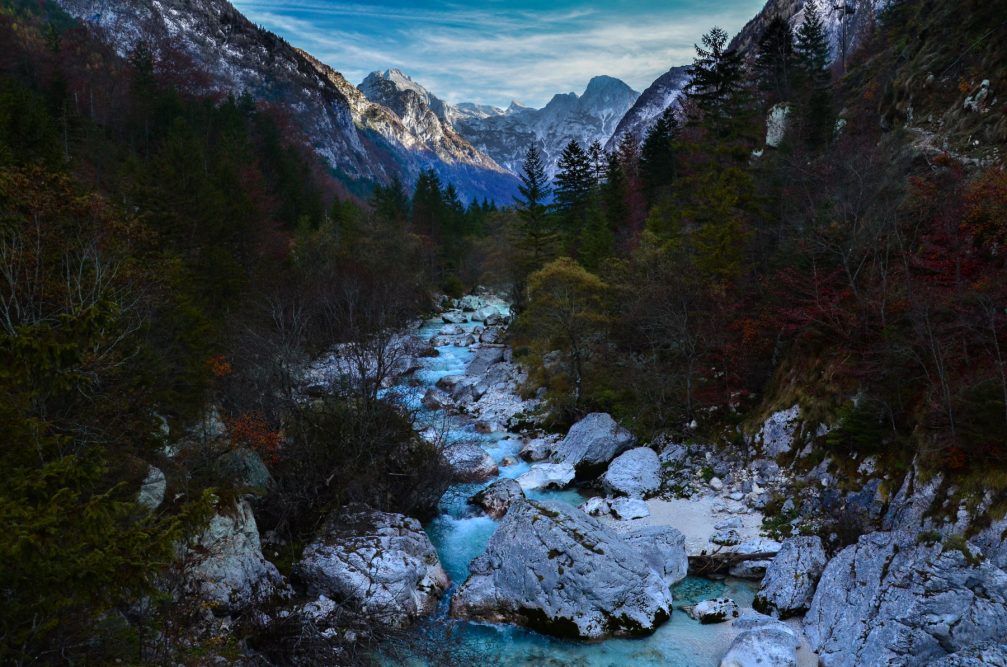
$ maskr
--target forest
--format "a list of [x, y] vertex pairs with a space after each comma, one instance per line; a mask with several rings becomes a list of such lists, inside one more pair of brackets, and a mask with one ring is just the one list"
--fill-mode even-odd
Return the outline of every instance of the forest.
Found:
[[[198, 534], [216, 506], [247, 491], [223, 463], [228, 447], [258, 452], [276, 483], [256, 499], [259, 528], [283, 536], [289, 550], [272, 558], [284, 573], [326, 511], [353, 501], [422, 518], [431, 516], [450, 479], [436, 449], [414, 434], [409, 413], [378, 394], [394, 358], [366, 368], [344, 392], [305, 403], [294, 395], [299, 370], [334, 345], [345, 346], [361, 359], [389, 354], [390, 334], [432, 310], [436, 294], [459, 298], [482, 284], [507, 295], [517, 315], [510, 343], [530, 372], [529, 390], [546, 387], [548, 427], [560, 431], [590, 412], [607, 412], [637, 433], [736, 444], [771, 411], [799, 402], [809, 417], [838, 424], [816, 442], [821, 457], [878, 457], [884, 469], [902, 473], [915, 461], [944, 473], [963, 498], [992, 493], [999, 511], [1007, 510], [1007, 285], [1007, 177], [1000, 163], [950, 149], [926, 155], [906, 149], [917, 137], [879, 120], [898, 106], [885, 87], [917, 64], [897, 47], [939, 17], [910, 2], [893, 2], [845, 69], [831, 63], [822, 19], [812, 16], [795, 33], [784, 19], [773, 20], [747, 61], [715, 27], [698, 44], [684, 103], [667, 111], [640, 142], [628, 137], [614, 152], [570, 142], [550, 183], [539, 153], [530, 148], [513, 205], [465, 201], [431, 169], [409, 187], [396, 180], [360, 198], [327, 169], [283, 110], [243, 93], [205, 94], [206, 73], [170, 43], [140, 44], [126, 59], [48, 2], [0, 4], [0, 552], [0, 661], [12, 664], [159, 662], [179, 647], [176, 636], [202, 609], [172, 587], [178, 545]], [[166, 502], [152, 513], [137, 505], [136, 490], [152, 461], [171, 473]], [[971, 86], [965, 58], [959, 91], [932, 90], [916, 105], [938, 109]], [[971, 3], [968, 21], [978, 26], [997, 20], [998, 3]], [[941, 48], [965, 50], [972, 24]], [[767, 116], [782, 129], [768, 142]], [[227, 433], [223, 451], [207, 433]]]

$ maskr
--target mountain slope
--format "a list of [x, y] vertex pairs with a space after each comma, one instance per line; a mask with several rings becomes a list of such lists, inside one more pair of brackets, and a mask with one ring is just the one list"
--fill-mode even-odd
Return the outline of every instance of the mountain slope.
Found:
[[639, 94], [619, 79], [606, 76], [599, 76], [592, 79], [581, 97], [575, 93], [557, 94], [543, 109], [532, 109], [513, 103], [505, 112], [498, 109], [475, 111], [474, 104], [457, 107], [453, 123], [459, 133], [477, 147], [513, 173], [519, 173], [528, 147], [534, 143], [542, 151], [547, 173], [551, 178], [556, 172], [556, 163], [564, 146], [573, 139], [586, 147], [596, 140], [605, 145], [626, 113], [639, 98]]
[[[891, 0], [848, 0], [844, 3], [817, 0], [817, 5], [828, 32], [832, 58], [836, 60], [842, 59], [844, 43], [847, 55], [852, 54], [874, 22], [879, 11], [888, 5]], [[806, 0], [769, 0], [764, 8], [751, 20], [742, 29], [732, 41], [731, 47], [738, 49], [747, 55], [753, 53], [764, 30], [776, 15], [787, 19], [795, 29], [803, 22]], [[849, 7], [844, 25], [844, 6]]]
[[615, 131], [605, 147], [607, 151], [615, 150], [625, 135], [631, 135], [641, 142], [649, 129], [664, 112], [668, 108], [679, 100], [688, 81], [687, 68], [683, 67], [674, 67], [660, 77], [644, 91], [619, 123]]
[[507, 201], [515, 186], [514, 178], [459, 137], [431, 138], [416, 135], [395, 113], [367, 100], [341, 74], [252, 23], [225, 0], [138, 0], [129, 3], [113, 0], [57, 0], [67, 12], [103, 31], [122, 54], [128, 54], [141, 39], [156, 49], [181, 49], [211, 75], [210, 89], [222, 93], [247, 91], [255, 97], [287, 108], [315, 149], [342, 178], [365, 188], [371, 183], [389, 183], [395, 175], [410, 184], [422, 169], [433, 167], [446, 179], [454, 182], [465, 198], [484, 197]]

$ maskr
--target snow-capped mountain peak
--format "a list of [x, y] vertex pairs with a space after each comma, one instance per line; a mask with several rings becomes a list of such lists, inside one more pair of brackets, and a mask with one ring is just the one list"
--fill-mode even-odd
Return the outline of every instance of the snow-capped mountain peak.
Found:
[[615, 130], [619, 122], [640, 95], [619, 79], [608, 76], [597, 76], [590, 81], [581, 96], [574, 92], [555, 94], [545, 107], [539, 109], [527, 108], [514, 100], [504, 114], [479, 117], [468, 115], [456, 119], [455, 126], [460, 133], [481, 150], [491, 156], [501, 165], [516, 174], [520, 172], [528, 147], [534, 143], [542, 153], [549, 177], [556, 174], [556, 164], [563, 149], [572, 139], [586, 147], [596, 140], [604, 145]]

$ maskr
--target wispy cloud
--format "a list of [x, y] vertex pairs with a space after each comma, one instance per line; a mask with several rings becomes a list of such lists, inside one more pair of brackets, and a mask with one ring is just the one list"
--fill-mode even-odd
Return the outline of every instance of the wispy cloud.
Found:
[[399, 67], [437, 94], [453, 102], [468, 101], [505, 105], [513, 98], [531, 105], [544, 105], [555, 92], [581, 91], [591, 77], [600, 74], [616, 76], [640, 91], [671, 66], [690, 63], [694, 42], [714, 24], [736, 32], [761, 6], [765, 0], [721, 0], [717, 2], [694, 0], [610, 0], [603, 2], [556, 0], [543, 10], [538, 0], [485, 0], [476, 5], [438, 0], [376, 0], [367, 4], [321, 0], [234, 0], [234, 4], [254, 21], [266, 26], [345, 74], [351, 81], [358, 82], [372, 70]]

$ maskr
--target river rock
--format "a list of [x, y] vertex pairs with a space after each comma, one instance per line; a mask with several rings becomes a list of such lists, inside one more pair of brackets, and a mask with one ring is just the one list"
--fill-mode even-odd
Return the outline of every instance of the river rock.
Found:
[[610, 500], [600, 496], [596, 496], [590, 498], [577, 508], [591, 516], [597, 517], [610, 515], [611, 511]]
[[549, 438], [536, 438], [526, 442], [522, 447], [519, 453], [520, 458], [526, 461], [533, 462], [542, 461], [550, 457], [553, 451], [555, 445], [555, 441]]
[[525, 501], [513, 505], [490, 540], [485, 553], [472, 562], [468, 579], [453, 598], [451, 612], [453, 616], [493, 622], [512, 622], [551, 634], [569, 638], [600, 639], [611, 636], [638, 636], [650, 634], [670, 616], [672, 599], [668, 583], [638, 551], [596, 520], [563, 503]]
[[720, 667], [798, 667], [797, 650], [800, 644], [796, 632], [785, 624], [770, 617], [759, 614], [748, 612], [731, 624], [735, 628], [741, 630], [720, 663]]
[[635, 438], [629, 431], [619, 426], [608, 413], [591, 413], [572, 426], [564, 439], [557, 444], [553, 458], [558, 462], [571, 464], [579, 471], [583, 470], [588, 471], [608, 464], [614, 458], [634, 444]]
[[504, 360], [504, 347], [482, 347], [476, 353], [474, 357], [467, 367], [465, 373], [468, 377], [480, 376], [486, 373], [492, 365]]
[[466, 295], [458, 300], [458, 307], [467, 312], [474, 312], [484, 307], [485, 303], [483, 299], [474, 295]]
[[795, 405], [789, 409], [776, 412], [769, 416], [764, 423], [759, 433], [756, 437], [756, 442], [762, 445], [764, 454], [769, 457], [773, 457], [790, 452], [793, 448], [795, 443], [795, 436], [799, 423], [801, 411], [799, 405]]
[[754, 554], [770, 554], [765, 559], [757, 560], [747, 560], [737, 563], [730, 568], [729, 574], [734, 577], [750, 579], [762, 579], [773, 558], [780, 550], [782, 545], [777, 541], [761, 537], [751, 539], [745, 540], [729, 549], [732, 553], [736, 553], [749, 555]]
[[147, 509], [153, 511], [162, 504], [167, 486], [166, 478], [162, 470], [154, 466], [149, 466], [147, 474], [141, 484], [140, 490], [137, 496], [136, 502]]
[[312, 595], [325, 595], [376, 621], [395, 627], [400, 627], [419, 617], [433, 612], [441, 595], [450, 583], [441, 565], [434, 548], [419, 522], [403, 515], [376, 511], [361, 505], [350, 505], [329, 519], [317, 538], [304, 551], [302, 559], [295, 567], [295, 571]]
[[430, 410], [442, 409], [448, 406], [452, 403], [451, 397], [444, 391], [433, 386], [426, 392], [421, 401], [423, 406]]
[[443, 450], [444, 457], [451, 468], [455, 478], [460, 481], [473, 482], [484, 481], [498, 474], [499, 468], [491, 456], [481, 446], [471, 443], [460, 443], [448, 447]]
[[652, 449], [645, 447], [640, 447], [626, 451], [614, 459], [601, 479], [603, 487], [610, 495], [623, 495], [638, 498], [645, 498], [651, 496], [659, 490], [661, 485], [660, 462], [657, 455]]
[[461, 312], [457, 311], [449, 311], [442, 314], [442, 321], [448, 324], [462, 324], [468, 321], [468, 316]]
[[495, 307], [489, 306], [485, 306], [474, 312], [471, 317], [472, 321], [477, 322], [484, 322], [499, 315], [498, 311]]
[[688, 571], [688, 556], [685, 545], [685, 536], [678, 530], [669, 526], [639, 526], [620, 534], [625, 542], [636, 549], [669, 584], [673, 585], [686, 578]]
[[521, 475], [517, 480], [523, 490], [553, 488], [563, 488], [570, 484], [575, 478], [575, 471], [572, 465], [566, 464], [539, 463], [531, 466], [528, 472]]
[[203, 533], [189, 546], [183, 559], [187, 565], [185, 572], [188, 586], [209, 602], [216, 612], [231, 613], [265, 601], [286, 589], [282, 577], [274, 565], [265, 559], [262, 553], [260, 537], [252, 510], [247, 501], [241, 500], [229, 511], [219, 513], [212, 517]]
[[464, 328], [457, 324], [446, 324], [438, 333], [438, 335], [444, 337], [448, 337], [464, 335], [466, 332]]
[[715, 544], [721, 546], [732, 546], [740, 544], [742, 539], [740, 534], [737, 530], [731, 529], [717, 531], [711, 536], [710, 541]]
[[690, 616], [704, 624], [713, 624], [735, 619], [739, 616], [739, 609], [737, 603], [729, 598], [716, 598], [718, 599], [705, 600], [693, 606], [689, 610]]
[[479, 339], [481, 343], [488, 344], [496, 344], [501, 342], [503, 337], [502, 331], [499, 328], [491, 327], [479, 335]]
[[843, 549], [827, 564], [805, 619], [805, 632], [824, 667], [851, 667], [855, 665], [924, 665], [962, 649], [991, 641], [1001, 641], [1007, 633], [1007, 573], [991, 564], [973, 547], [962, 541], [958, 546], [946, 547], [940, 542], [929, 544], [900, 541], [898, 533], [880, 532], [863, 535], [856, 544]]
[[610, 501], [610, 510], [612, 515], [621, 520], [632, 520], [644, 518], [650, 515], [650, 511], [648, 505], [643, 500], [634, 498], [620, 497]]
[[503, 516], [514, 503], [524, 499], [524, 492], [519, 483], [512, 479], [505, 478], [496, 481], [470, 498], [468, 503], [481, 507], [491, 516], [498, 519]]
[[766, 569], [761, 589], [753, 603], [754, 609], [767, 614], [772, 614], [784, 619], [807, 612], [814, 595], [815, 588], [828, 560], [820, 538], [816, 536], [790, 538], [784, 541], [779, 551]]

